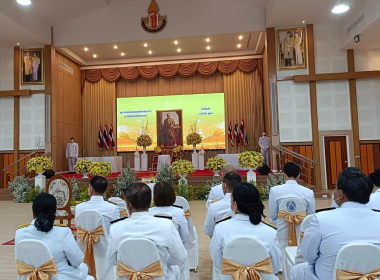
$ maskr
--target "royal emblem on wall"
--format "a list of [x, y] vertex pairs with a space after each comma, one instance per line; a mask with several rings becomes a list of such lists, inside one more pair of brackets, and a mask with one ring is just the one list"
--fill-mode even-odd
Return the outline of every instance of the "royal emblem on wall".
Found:
[[157, 33], [161, 31], [166, 27], [167, 23], [167, 18], [166, 16], [162, 16], [158, 13], [159, 9], [157, 5], [155, 0], [152, 0], [148, 10], [148, 16], [144, 18], [144, 16], [141, 20], [141, 24], [144, 30], [149, 33]]

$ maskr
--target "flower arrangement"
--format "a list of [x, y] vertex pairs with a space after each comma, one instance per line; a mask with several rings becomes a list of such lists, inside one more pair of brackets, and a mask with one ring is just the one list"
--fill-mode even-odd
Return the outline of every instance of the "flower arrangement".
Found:
[[181, 145], [176, 146], [175, 149], [174, 147], [172, 151], [174, 151], [172, 152], [177, 154], [182, 152], [183, 148]]
[[151, 137], [147, 134], [142, 134], [138, 136], [136, 140], [137, 145], [141, 147], [146, 147], [151, 146], [153, 142]]
[[225, 160], [221, 158], [216, 156], [217, 157], [213, 157], [209, 158], [206, 164], [208, 169], [213, 171], [222, 170], [226, 162]]
[[190, 127], [188, 134], [186, 137], [187, 145], [193, 145], [193, 146], [201, 143], [202, 142], [202, 138], [200, 134], [197, 126], [198, 122], [198, 120], [196, 120]]
[[194, 171], [194, 166], [192, 162], [187, 160], [178, 160], [174, 162], [171, 167], [171, 170], [173, 174], [184, 175], [192, 174]]
[[162, 150], [159, 146], [155, 146], [157, 147], [154, 147], [154, 152], [157, 153], [161, 153], [162, 151]]
[[240, 154], [239, 154], [238, 158], [239, 166], [242, 167], [253, 168], [261, 166], [264, 164], [264, 158], [261, 153], [254, 151], [247, 151]]
[[41, 156], [43, 157], [38, 157], [32, 158], [28, 161], [27, 166], [28, 173], [29, 172], [42, 172], [47, 170], [52, 169], [53, 165], [53, 161], [52, 159], [45, 156]]
[[111, 175], [111, 167], [110, 163], [106, 162], [93, 162], [93, 163], [90, 169], [90, 172], [92, 176], [107, 176]]
[[15, 202], [21, 202], [21, 203], [25, 202], [26, 197], [31, 189], [32, 189], [32, 185], [28, 179], [24, 176], [18, 176], [14, 178], [14, 180], [8, 183], [8, 187], [10, 190]]
[[121, 173], [117, 178], [116, 184], [114, 190], [114, 195], [120, 197], [124, 195], [124, 192], [127, 187], [132, 184], [136, 181], [135, 175], [133, 170], [131, 170], [130, 164], [128, 161], [126, 164], [126, 167], [121, 170]]
[[172, 174], [170, 166], [168, 163], [164, 163], [158, 168], [156, 178], [156, 182], [166, 182], [172, 185], [174, 185], [175, 180], [175, 176]]
[[81, 174], [90, 172], [93, 162], [89, 161], [90, 160], [86, 160], [82, 159], [84, 160], [77, 161], [75, 165], [74, 164], [74, 168], [76, 172], [76, 173]]

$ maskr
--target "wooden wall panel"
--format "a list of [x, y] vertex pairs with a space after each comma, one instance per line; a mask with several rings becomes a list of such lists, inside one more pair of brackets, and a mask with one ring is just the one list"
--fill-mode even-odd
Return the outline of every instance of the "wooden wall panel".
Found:
[[371, 173], [375, 171], [375, 169], [380, 169], [380, 143], [361, 143], [360, 146], [361, 169], [362, 170], [364, 174], [368, 175]]

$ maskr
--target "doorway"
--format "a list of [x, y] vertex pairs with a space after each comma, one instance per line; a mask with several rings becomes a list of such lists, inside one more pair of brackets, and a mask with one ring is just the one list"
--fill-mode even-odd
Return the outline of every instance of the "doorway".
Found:
[[327, 184], [328, 189], [334, 189], [340, 173], [348, 167], [347, 148], [346, 136], [332, 136], [330, 137], [324, 137], [325, 151], [326, 164]]

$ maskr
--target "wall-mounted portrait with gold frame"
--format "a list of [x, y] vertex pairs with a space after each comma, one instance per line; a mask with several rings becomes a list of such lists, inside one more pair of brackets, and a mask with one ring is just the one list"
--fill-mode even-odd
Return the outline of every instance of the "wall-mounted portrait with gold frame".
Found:
[[21, 85], [40, 85], [44, 84], [44, 63], [43, 48], [36, 49], [21, 49], [21, 60], [20, 58], [21, 64]]
[[277, 44], [278, 70], [282, 70], [307, 69], [307, 43], [306, 28], [302, 27], [298, 28], [281, 29], [277, 30]]

